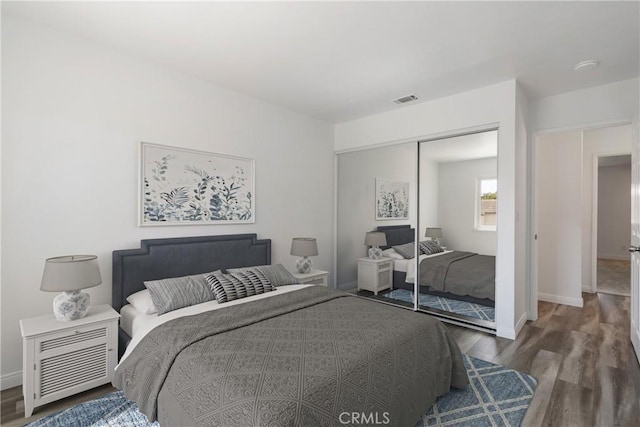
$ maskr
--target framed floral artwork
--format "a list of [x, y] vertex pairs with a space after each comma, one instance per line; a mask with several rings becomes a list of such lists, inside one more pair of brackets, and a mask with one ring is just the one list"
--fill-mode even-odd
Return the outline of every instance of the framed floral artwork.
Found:
[[140, 197], [139, 226], [224, 224], [255, 223], [254, 159], [224, 155], [142, 142], [140, 146], [141, 169], [140, 174]]
[[409, 182], [394, 181], [381, 178], [376, 178], [376, 220], [384, 220], [409, 219]]

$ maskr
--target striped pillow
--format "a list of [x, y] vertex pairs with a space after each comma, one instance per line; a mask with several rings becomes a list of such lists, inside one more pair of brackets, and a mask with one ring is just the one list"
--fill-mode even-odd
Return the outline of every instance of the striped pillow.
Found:
[[232, 269], [228, 269], [226, 273], [231, 273], [252, 271], [260, 274], [263, 276], [275, 287], [300, 283], [300, 281], [293, 276], [282, 264], [274, 264], [272, 265], [265, 265], [250, 267]]
[[213, 300], [214, 296], [205, 279], [204, 274], [195, 275], [157, 280], [144, 282], [144, 284], [149, 291], [152, 301], [159, 315], [181, 308]]
[[421, 254], [430, 255], [442, 252], [444, 251], [442, 247], [441, 247], [434, 241], [423, 241], [419, 243], [420, 252]]
[[232, 273], [226, 274], [219, 272], [215, 272], [205, 276], [207, 282], [210, 288], [213, 292], [218, 303], [223, 303], [246, 297], [264, 293], [275, 290], [273, 286], [264, 275], [259, 272], [246, 270], [247, 271], [237, 271]]

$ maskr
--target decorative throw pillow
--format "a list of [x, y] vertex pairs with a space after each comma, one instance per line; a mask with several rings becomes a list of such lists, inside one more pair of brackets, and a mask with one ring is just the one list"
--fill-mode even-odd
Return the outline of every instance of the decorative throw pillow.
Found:
[[216, 272], [206, 275], [205, 278], [210, 288], [214, 293], [218, 303], [223, 303], [246, 297], [273, 291], [274, 287], [264, 275], [258, 271], [245, 270], [225, 274], [221, 272]]
[[159, 315], [181, 308], [213, 300], [214, 295], [207, 283], [204, 274], [195, 275], [144, 282], [151, 296], [153, 303]]
[[299, 280], [294, 277], [282, 264], [274, 264], [272, 265], [265, 265], [232, 269], [228, 269], [227, 272], [232, 273], [240, 271], [257, 271], [264, 275], [272, 285], [276, 287], [281, 286], [294, 284], [298, 284]]
[[442, 252], [444, 251], [442, 247], [441, 247], [434, 241], [423, 241], [419, 243], [420, 252], [421, 254], [430, 255]]
[[410, 242], [402, 245], [393, 246], [393, 250], [394, 249], [401, 255], [406, 259], [409, 259], [414, 258], [415, 254], [415, 247], [414, 242]]
[[157, 310], [154, 304], [149, 290], [145, 289], [129, 296], [125, 299], [137, 310], [147, 315], [155, 314]]
[[392, 248], [389, 248], [382, 251], [382, 256], [384, 257], [401, 260], [406, 259], [401, 255], [396, 251], [396, 250]]

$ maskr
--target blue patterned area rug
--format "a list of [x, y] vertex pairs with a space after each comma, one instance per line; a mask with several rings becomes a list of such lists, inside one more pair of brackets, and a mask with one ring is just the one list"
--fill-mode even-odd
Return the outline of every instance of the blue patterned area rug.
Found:
[[[495, 308], [482, 305], [443, 297], [420, 293], [419, 296], [419, 305], [450, 312], [478, 319], [490, 321], [495, 321]], [[402, 289], [397, 289], [380, 295], [386, 298], [394, 299], [406, 302], [413, 303], [413, 291]]]
[[[526, 374], [465, 355], [464, 360], [471, 384], [464, 390], [455, 389], [440, 397], [432, 407], [417, 423], [415, 427], [438, 426], [464, 426], [473, 427], [496, 426], [520, 426], [531, 401], [537, 383], [534, 378]], [[29, 423], [26, 427], [104, 427], [108, 426], [159, 427], [158, 423], [149, 423], [145, 415], [139, 411], [136, 404], [126, 399], [120, 390]]]
[[511, 427], [520, 426], [532, 399], [537, 385], [536, 379], [527, 374], [464, 355], [464, 361], [469, 377], [470, 383], [466, 390], [453, 389], [448, 393], [438, 398], [436, 402], [424, 416], [417, 422], [416, 427], [436, 426], [477, 427], [500, 426]]

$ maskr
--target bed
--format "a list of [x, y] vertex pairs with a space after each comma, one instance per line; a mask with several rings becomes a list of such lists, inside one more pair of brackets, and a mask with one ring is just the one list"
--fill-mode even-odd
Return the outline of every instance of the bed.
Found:
[[[222, 425], [227, 426], [266, 425], [341, 425], [341, 414], [361, 414], [390, 420], [388, 425], [414, 425], [439, 396], [449, 391], [450, 387], [465, 387], [468, 381], [458, 346], [441, 323], [432, 317], [362, 298], [322, 286], [292, 284], [261, 294], [222, 303], [212, 301], [178, 309], [156, 317], [135, 327], [124, 325], [131, 333], [120, 330], [121, 343], [126, 348], [114, 375], [114, 384], [152, 420], [158, 420], [161, 425]], [[271, 264], [270, 241], [251, 234], [143, 240], [140, 249], [113, 251], [113, 306], [120, 311], [127, 305], [127, 297], [143, 290], [145, 281], [210, 272], [215, 270]]]
[[[433, 255], [419, 255], [419, 271], [417, 275], [421, 293], [439, 296], [471, 302], [491, 307], [495, 307], [495, 257], [467, 252], [447, 250]], [[394, 259], [393, 289], [402, 289], [413, 290], [416, 275], [414, 259]], [[385, 233], [388, 245], [381, 248], [386, 251], [390, 250], [395, 246], [415, 242], [415, 230], [408, 225], [381, 226], [376, 229]]]

